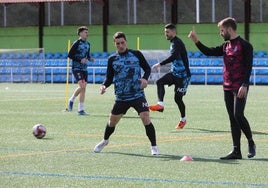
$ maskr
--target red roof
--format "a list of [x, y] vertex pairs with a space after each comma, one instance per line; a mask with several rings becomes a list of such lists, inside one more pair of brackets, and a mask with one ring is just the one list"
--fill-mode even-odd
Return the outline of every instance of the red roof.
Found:
[[62, 2], [60, 1], [68, 2], [72, 2], [70, 1], [74, 2], [77, 1], [75, 2], [82, 1], [80, 2], [89, 1], [91, 0], [0, 0], [0, 3], [31, 3], [46, 2]]

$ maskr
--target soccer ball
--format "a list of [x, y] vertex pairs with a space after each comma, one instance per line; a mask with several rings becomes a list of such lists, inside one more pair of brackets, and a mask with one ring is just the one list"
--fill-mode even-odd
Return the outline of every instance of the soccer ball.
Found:
[[42, 139], [46, 134], [46, 129], [44, 125], [40, 124], [37, 124], [33, 126], [33, 132], [32, 132], [35, 137], [39, 139]]

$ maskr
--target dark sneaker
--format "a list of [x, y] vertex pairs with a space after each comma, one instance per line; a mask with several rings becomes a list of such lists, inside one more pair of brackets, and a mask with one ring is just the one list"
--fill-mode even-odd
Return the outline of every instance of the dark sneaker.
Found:
[[255, 156], [256, 154], [256, 145], [254, 144], [250, 145], [248, 147], [248, 156], [247, 154], [248, 158], [251, 158]]
[[242, 155], [241, 152], [239, 152], [231, 151], [227, 156], [219, 158], [222, 160], [229, 160], [238, 159], [242, 159]]
[[79, 111], [78, 110], [78, 115], [90, 115], [87, 113], [83, 110]]
[[73, 101], [69, 100], [68, 107], [68, 111], [72, 111], [73, 107]]

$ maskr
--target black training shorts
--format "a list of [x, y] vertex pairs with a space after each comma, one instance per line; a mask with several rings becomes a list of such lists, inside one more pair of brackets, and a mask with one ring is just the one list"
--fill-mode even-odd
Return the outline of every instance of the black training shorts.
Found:
[[78, 83], [80, 80], [85, 80], [83, 81], [87, 82], [88, 74], [88, 72], [87, 71], [79, 70], [74, 70], [72, 71], [75, 78]]
[[174, 84], [175, 85], [174, 90], [174, 92], [176, 92], [182, 95], [185, 95], [187, 91], [188, 86], [190, 79], [190, 77], [180, 78], [179, 78], [175, 76], [174, 76], [172, 72], [170, 72], [166, 74], [157, 81], [162, 83], [162, 84], [170, 86]]
[[142, 113], [140, 112], [149, 111], [148, 105], [147, 101], [145, 97], [140, 97], [140, 98], [129, 101], [116, 101], [113, 107], [111, 112], [113, 115], [126, 114], [126, 113], [130, 107], [133, 107], [138, 113], [138, 114]]

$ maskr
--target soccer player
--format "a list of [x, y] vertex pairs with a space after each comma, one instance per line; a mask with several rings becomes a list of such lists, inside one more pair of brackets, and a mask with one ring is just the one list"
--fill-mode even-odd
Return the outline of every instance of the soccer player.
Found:
[[171, 65], [170, 72], [166, 73], [166, 74], [156, 81], [157, 89], [158, 101], [156, 105], [150, 105], [149, 108], [151, 111], [155, 111], [164, 112], [164, 100], [165, 90], [164, 86], [166, 85], [170, 86], [174, 84], [175, 85], [174, 90], [174, 99], [179, 109], [181, 118], [175, 129], [182, 129], [186, 124], [186, 109], [185, 105], [183, 101], [183, 97], [186, 93], [188, 85], [191, 75], [189, 67], [189, 63], [186, 49], [184, 44], [181, 39], [176, 36], [176, 26], [172, 24], [167, 24], [165, 27], [165, 33], [166, 39], [170, 41], [170, 51], [171, 55], [166, 59], [152, 66], [152, 69], [157, 70], [159, 67], [169, 63], [173, 63]]
[[223, 70], [223, 82], [224, 98], [226, 107], [229, 117], [231, 129], [231, 133], [233, 142], [233, 150], [226, 156], [219, 158], [224, 160], [235, 159], [242, 159], [242, 156], [240, 146], [241, 134], [241, 130], [243, 131], [248, 141], [248, 158], [254, 157], [256, 153], [256, 147], [252, 137], [252, 134], [250, 126], [245, 116], [244, 115], [244, 111], [246, 103], [249, 86], [249, 80], [251, 73], [253, 61], [253, 48], [251, 44], [245, 40], [240, 37], [236, 32], [237, 26], [236, 19], [229, 17], [220, 21], [218, 24], [219, 31], [225, 42], [221, 45], [216, 47], [208, 47], [203, 44], [198, 40], [197, 35], [194, 29], [190, 32], [188, 37], [191, 38], [200, 51], [206, 55], [211, 56], [223, 56], [224, 63]]
[[[132, 107], [137, 111], [140, 117], [145, 128], [146, 133], [151, 143], [151, 155], [158, 155], [158, 149], [156, 143], [156, 135], [154, 126], [151, 121], [149, 115], [149, 111], [148, 104], [145, 97], [144, 90], [147, 86], [149, 76], [152, 70], [141, 52], [136, 50], [132, 50], [127, 48], [127, 40], [125, 34], [122, 32], [116, 32], [113, 37], [115, 46], [117, 49], [117, 53], [109, 57], [108, 61], [106, 78], [100, 88], [100, 93], [104, 94], [107, 88], [114, 82], [115, 102], [111, 111], [108, 123], [107, 123], [104, 134], [104, 139], [98, 144], [94, 147], [94, 152], [98, 153], [108, 144], [109, 138], [115, 130], [116, 125], [129, 108]], [[142, 78], [141, 76], [141, 69], [144, 71]]]
[[87, 70], [87, 64], [88, 60], [94, 63], [94, 59], [91, 58], [90, 53], [90, 44], [87, 40], [88, 36], [88, 28], [84, 26], [82, 26], [77, 29], [77, 33], [79, 37], [79, 39], [75, 41], [72, 45], [68, 55], [69, 58], [72, 59], [72, 72], [75, 78], [78, 83], [78, 87], [77, 87], [69, 100], [68, 109], [70, 111], [72, 111], [75, 98], [79, 95], [78, 114], [79, 115], [88, 115], [84, 110], [84, 105], [86, 89], [88, 73]]

